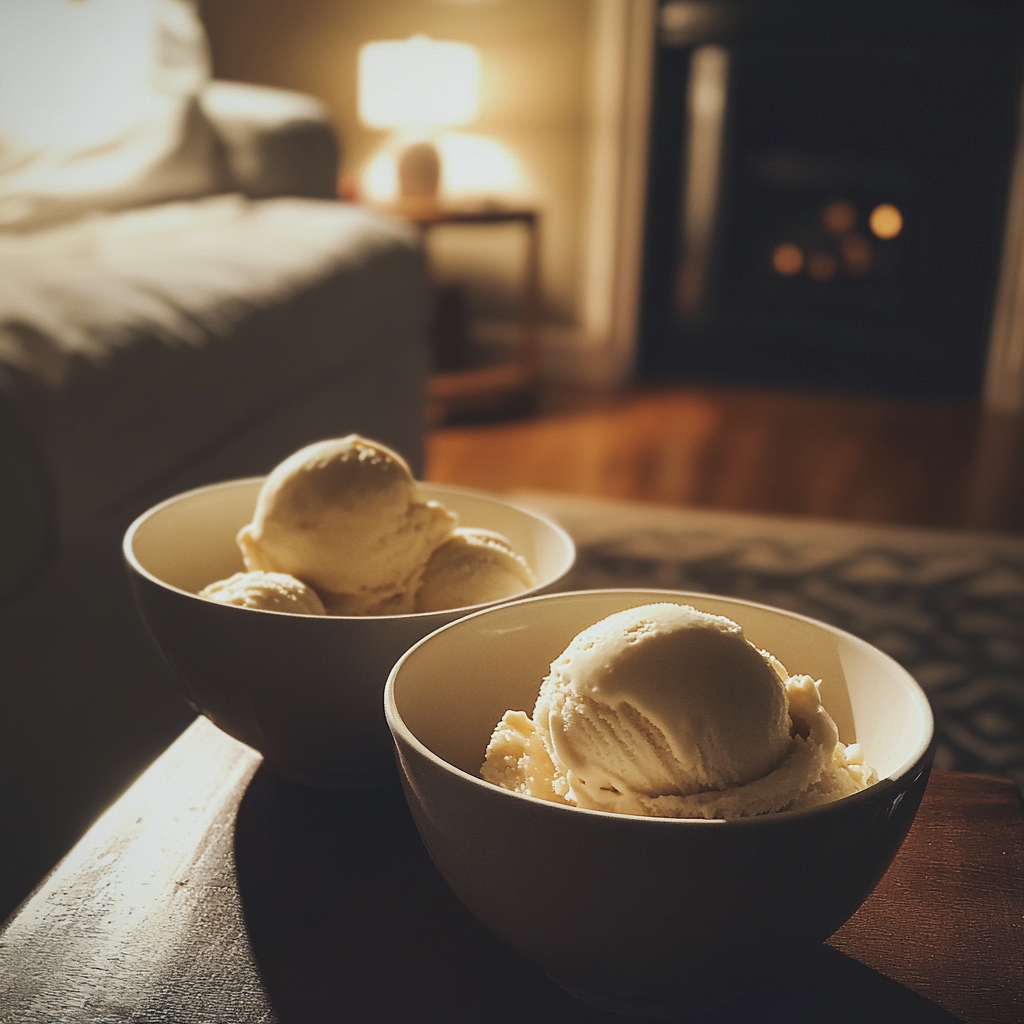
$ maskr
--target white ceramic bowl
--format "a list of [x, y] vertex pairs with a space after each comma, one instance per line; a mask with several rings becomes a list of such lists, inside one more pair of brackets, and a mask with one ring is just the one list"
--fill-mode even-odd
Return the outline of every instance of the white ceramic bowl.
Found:
[[[249, 609], [212, 602], [195, 596], [198, 589], [245, 569], [234, 536], [251, 520], [262, 477], [207, 486], [173, 497], [142, 514], [125, 533], [124, 554], [138, 605], [151, 634], [175, 670], [190, 703], [226, 732], [262, 752], [270, 768], [290, 778], [315, 785], [360, 788], [397, 782], [392, 742], [383, 716], [382, 693], [390, 668], [409, 647], [424, 636], [467, 612], [467, 608], [406, 615], [358, 617], [308, 616]], [[563, 529], [545, 518], [489, 496], [455, 488], [423, 484], [421, 492], [458, 512], [461, 525], [492, 529], [504, 534], [531, 566], [539, 583], [525, 597], [554, 588], [572, 566], [576, 552], [572, 541]]]
[[[495, 933], [539, 965], [562, 986], [596, 1006], [649, 1016], [671, 1015], [739, 991], [748, 979], [805, 945], [819, 943], [849, 918], [881, 878], [909, 829], [924, 790], [932, 757], [933, 721], [927, 698], [911, 676], [890, 657], [850, 634], [804, 617], [753, 603], [701, 594], [643, 590], [561, 593], [486, 610], [454, 622], [419, 642], [394, 666], [384, 695], [387, 719], [397, 744], [407, 797], [424, 842], [439, 870], [464, 904]], [[729, 821], [658, 819], [578, 809], [508, 792], [481, 780], [478, 773], [492, 729], [507, 709], [531, 710], [549, 664], [581, 629], [616, 611], [654, 601], [675, 601], [739, 621], [751, 642], [775, 654], [792, 671], [822, 679], [821, 695], [845, 742], [857, 741], [882, 781], [862, 792], [816, 809]]]

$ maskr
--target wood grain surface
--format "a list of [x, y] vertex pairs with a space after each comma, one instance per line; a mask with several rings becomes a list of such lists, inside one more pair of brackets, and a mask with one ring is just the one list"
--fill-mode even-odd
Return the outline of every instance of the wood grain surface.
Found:
[[430, 431], [426, 474], [431, 481], [490, 490], [534, 490], [745, 512], [791, 514], [863, 522], [1024, 532], [1024, 417], [985, 412], [972, 403], [911, 401], [732, 388], [647, 386], [612, 394], [549, 388], [543, 405], [532, 418], [450, 425]]
[[[0, 938], [0, 1020], [16, 1024], [40, 1021], [309, 1022], [609, 1022], [629, 1019], [591, 1009], [566, 994], [477, 923], [449, 892], [426, 855], [398, 789], [353, 794], [315, 790], [280, 780], [261, 767], [259, 756], [199, 718], [108, 812], [7, 924]], [[686, 1018], [697, 1022], [1019, 1022], [1024, 1016], [1024, 826], [1017, 789], [1002, 780], [935, 771], [907, 842], [875, 893], [827, 945], [795, 957], [789, 969], [774, 978], [749, 979], [745, 995], [715, 1010]]]

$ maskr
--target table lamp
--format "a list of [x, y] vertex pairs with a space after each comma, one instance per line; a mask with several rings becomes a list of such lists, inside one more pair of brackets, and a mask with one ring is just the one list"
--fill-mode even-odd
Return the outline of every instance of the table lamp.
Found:
[[370, 42], [360, 48], [358, 66], [358, 97], [360, 122], [369, 127], [395, 130], [399, 147], [398, 172], [400, 201], [425, 206], [435, 204], [441, 175], [441, 159], [433, 138], [439, 130], [469, 123], [477, 116], [480, 99], [480, 57], [475, 47], [465, 43], [433, 40], [424, 35], [414, 35], [408, 39]]

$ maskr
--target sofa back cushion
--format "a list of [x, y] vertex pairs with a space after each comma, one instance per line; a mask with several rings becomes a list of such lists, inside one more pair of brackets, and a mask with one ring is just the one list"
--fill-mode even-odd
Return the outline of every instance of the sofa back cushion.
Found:
[[228, 181], [219, 139], [199, 104], [199, 95], [211, 76], [206, 34], [190, 0], [0, 0], [0, 231], [27, 230], [79, 216], [89, 211], [122, 208], [220, 191]]

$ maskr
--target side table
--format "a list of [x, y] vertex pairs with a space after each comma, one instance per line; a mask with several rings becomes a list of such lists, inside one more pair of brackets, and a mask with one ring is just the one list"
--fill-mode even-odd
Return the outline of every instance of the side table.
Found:
[[431, 203], [403, 203], [389, 209], [417, 226], [424, 238], [434, 229], [443, 225], [485, 225], [520, 224], [526, 233], [526, 249], [520, 289], [520, 342], [516, 358], [496, 365], [439, 371], [432, 374], [428, 386], [428, 422], [437, 424], [454, 416], [486, 412], [518, 400], [528, 400], [534, 395], [539, 379], [539, 326], [540, 314], [539, 213], [535, 209], [488, 206], [477, 208], [444, 207]]

